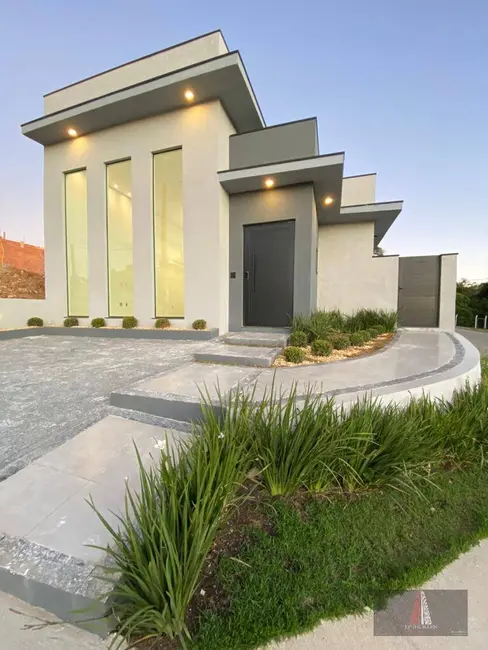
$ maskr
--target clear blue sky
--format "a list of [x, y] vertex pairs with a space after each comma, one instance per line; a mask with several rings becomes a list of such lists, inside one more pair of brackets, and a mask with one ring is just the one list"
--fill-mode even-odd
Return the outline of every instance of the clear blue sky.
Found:
[[322, 153], [345, 150], [347, 175], [377, 171], [377, 201], [404, 199], [404, 210], [383, 242], [388, 252], [406, 255], [460, 251], [459, 277], [488, 279], [488, 0], [246, 0], [170, 1], [86, 0], [76, 3], [48, 0], [0, 0], [0, 79], [2, 85], [0, 111], [0, 231], [7, 231], [8, 237], [42, 244], [42, 147], [21, 136], [19, 124], [42, 115], [42, 94], [129, 60], [220, 27], [231, 49], [240, 49], [268, 125], [317, 115]]

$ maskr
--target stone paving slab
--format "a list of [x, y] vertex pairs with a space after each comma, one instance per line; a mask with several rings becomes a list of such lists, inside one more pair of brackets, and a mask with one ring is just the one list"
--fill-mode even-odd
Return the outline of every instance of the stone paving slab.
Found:
[[212, 363], [234, 365], [262, 367], [270, 367], [281, 350], [277, 347], [268, 347], [254, 346], [217, 344], [213, 346], [209, 346], [204, 350], [195, 353], [194, 357], [195, 361], [202, 363]]
[[194, 352], [210, 343], [155, 341], [148, 340], [88, 338], [64, 336], [39, 336], [0, 342], [0, 481], [62, 444], [106, 415], [111, 392], [128, 386], [134, 382], [183, 365], [192, 360]]
[[[107, 563], [107, 555], [103, 549], [112, 539], [87, 501], [91, 499], [112, 527], [118, 528], [117, 514], [123, 514], [126, 484], [137, 490], [139, 485], [139, 470], [134, 443], [138, 450], [143, 464], [147, 465], [157, 458], [161, 444], [176, 456], [182, 442], [188, 440], [190, 434], [111, 415], [91, 426], [71, 440], [37, 460], [0, 484], [0, 588], [35, 605], [42, 606], [66, 620], [78, 621], [94, 616], [71, 611], [96, 605], [97, 615], [103, 611], [103, 601], [97, 605], [95, 601], [109, 590], [107, 583], [100, 579], [100, 571], [97, 566]], [[107, 632], [107, 622], [96, 626], [97, 631]]]

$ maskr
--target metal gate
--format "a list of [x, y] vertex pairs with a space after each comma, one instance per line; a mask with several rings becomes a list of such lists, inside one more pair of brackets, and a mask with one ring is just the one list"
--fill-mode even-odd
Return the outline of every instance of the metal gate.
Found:
[[401, 327], [439, 327], [439, 305], [441, 256], [420, 256], [418, 257], [401, 257], [399, 261], [398, 323]]

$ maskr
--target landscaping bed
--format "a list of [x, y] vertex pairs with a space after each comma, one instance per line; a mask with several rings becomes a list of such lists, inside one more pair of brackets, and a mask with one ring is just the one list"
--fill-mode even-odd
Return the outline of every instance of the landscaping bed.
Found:
[[[319, 363], [328, 363], [368, 355], [380, 350], [390, 343], [396, 334], [393, 333], [387, 333], [378, 336], [376, 339], [372, 339], [363, 345], [359, 346], [350, 346], [341, 350], [333, 349], [328, 356], [313, 355], [311, 345], [304, 348], [305, 352], [305, 356], [303, 360], [299, 365], [309, 365]], [[282, 354], [274, 360], [273, 366], [278, 367], [296, 367], [297, 363], [287, 361], [284, 355]]]
[[343, 314], [337, 310], [331, 311], [318, 310], [309, 315], [295, 315], [292, 320], [289, 344], [275, 361], [273, 365], [280, 366], [310, 365], [316, 363], [325, 363], [370, 354], [380, 349], [391, 341], [396, 330], [397, 318], [396, 313], [380, 310], [362, 309], [352, 315]]
[[306, 631], [322, 620], [383, 606], [388, 597], [425, 581], [488, 533], [488, 475], [485, 461], [488, 451], [488, 369], [484, 363], [484, 382], [456, 394], [450, 403], [421, 399], [402, 406], [362, 401], [347, 411], [310, 394], [297, 406], [294, 390], [287, 400], [275, 392], [256, 405], [251, 396], [237, 392], [222, 403], [224, 417], [205, 404], [198, 434], [181, 449], [179, 462], [163, 449], [153, 466], [141, 469], [141, 486], [137, 493], [128, 490], [127, 514], [120, 519], [121, 531], [112, 530], [113, 541], [109, 552], [122, 578], [114, 590], [113, 612], [121, 634], [133, 641], [145, 639], [142, 648], [212, 650], [241, 650], [257, 648], [274, 639]]

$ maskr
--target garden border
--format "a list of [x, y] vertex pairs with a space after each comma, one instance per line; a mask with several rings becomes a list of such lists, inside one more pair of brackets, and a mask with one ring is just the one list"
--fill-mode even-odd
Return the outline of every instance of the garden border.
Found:
[[51, 335], [76, 336], [111, 338], [129, 338], [140, 339], [205, 341], [214, 339], [219, 336], [219, 331], [216, 327], [204, 330], [151, 329], [141, 329], [135, 328], [131, 329], [115, 328], [69, 327], [54, 326], [52, 327], [35, 327], [0, 331], [0, 341], [34, 336]]

